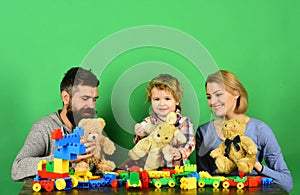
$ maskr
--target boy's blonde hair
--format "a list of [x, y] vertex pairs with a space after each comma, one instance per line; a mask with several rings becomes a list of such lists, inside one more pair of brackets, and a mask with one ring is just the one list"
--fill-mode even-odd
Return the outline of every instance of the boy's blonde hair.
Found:
[[207, 77], [205, 87], [207, 86], [207, 83], [211, 83], [214, 82], [224, 86], [225, 90], [231, 94], [234, 95], [239, 95], [239, 97], [237, 100], [235, 109], [234, 113], [241, 114], [245, 113], [248, 107], [248, 95], [246, 90], [242, 84], [239, 80], [232, 72], [225, 70], [220, 70], [215, 73], [210, 75]]
[[168, 74], [159, 74], [159, 75], [151, 80], [147, 87], [147, 95], [146, 93], [147, 99], [150, 103], [151, 101], [152, 94], [151, 92], [154, 87], [155, 87], [161, 90], [165, 90], [171, 92], [171, 93], [176, 101], [180, 103], [183, 96], [183, 89], [182, 85], [178, 80], [178, 79]]

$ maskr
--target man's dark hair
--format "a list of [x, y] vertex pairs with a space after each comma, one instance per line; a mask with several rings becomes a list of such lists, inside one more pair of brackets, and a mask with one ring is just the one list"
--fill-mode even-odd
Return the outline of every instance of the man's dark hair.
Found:
[[99, 85], [99, 81], [95, 75], [90, 71], [92, 70], [87, 70], [80, 67], [74, 67], [70, 69], [69, 69], [63, 78], [60, 84], [60, 90], [61, 92], [65, 90], [70, 93], [72, 93], [72, 89], [73, 87], [77, 87], [79, 85], [83, 85], [92, 87], [96, 87]]

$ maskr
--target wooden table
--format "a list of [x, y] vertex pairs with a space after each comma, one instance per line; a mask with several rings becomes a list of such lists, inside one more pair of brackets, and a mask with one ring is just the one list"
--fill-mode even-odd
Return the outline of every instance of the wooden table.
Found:
[[67, 191], [59, 191], [47, 192], [43, 190], [39, 192], [34, 192], [31, 187], [32, 187], [32, 180], [30, 179], [24, 183], [23, 187], [18, 195], [48, 195], [52, 194], [61, 195], [79, 195], [102, 194], [118, 194], [137, 195], [141, 195], [146, 194], [150, 195], [159, 194], [186, 194], [190, 195], [195, 194], [206, 194], [223, 195], [221, 194], [232, 195], [236, 194], [241, 195], [245, 195], [249, 194], [256, 195], [285, 195], [289, 194], [274, 184], [269, 186], [256, 187], [248, 188], [246, 187], [242, 190], [238, 190], [234, 187], [227, 189], [223, 189], [222, 187], [215, 189], [211, 187], [201, 188], [189, 190], [183, 190], [178, 187], [172, 188], [167, 187], [163, 187], [160, 189], [156, 189], [155, 187], [151, 187], [146, 189], [132, 189], [126, 190], [124, 185], [119, 188], [105, 187], [96, 187], [92, 189], [74, 189]]

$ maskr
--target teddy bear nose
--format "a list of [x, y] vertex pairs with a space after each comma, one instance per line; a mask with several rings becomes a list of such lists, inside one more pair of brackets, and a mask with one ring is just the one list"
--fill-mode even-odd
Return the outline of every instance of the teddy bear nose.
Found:
[[96, 139], [96, 136], [94, 135], [93, 134], [92, 139]]

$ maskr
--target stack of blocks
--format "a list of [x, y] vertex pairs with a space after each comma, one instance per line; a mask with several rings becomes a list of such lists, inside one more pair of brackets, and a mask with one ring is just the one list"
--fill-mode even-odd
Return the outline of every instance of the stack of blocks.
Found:
[[[69, 161], [72, 160], [76, 160], [78, 154], [83, 154], [87, 151], [84, 145], [80, 143], [80, 137], [83, 136], [84, 132], [82, 128], [81, 127], [77, 127], [73, 130], [73, 134], [68, 134], [63, 136], [61, 129], [54, 129], [51, 135], [53, 140], [54, 138], [55, 142], [55, 145], [59, 147], [54, 151], [54, 160], [50, 162], [45, 161], [40, 161], [38, 165], [38, 172], [41, 177], [45, 178], [49, 177], [54, 179], [57, 178], [68, 177], [69, 173]], [[42, 171], [44, 166], [46, 167], [46, 171]]]

